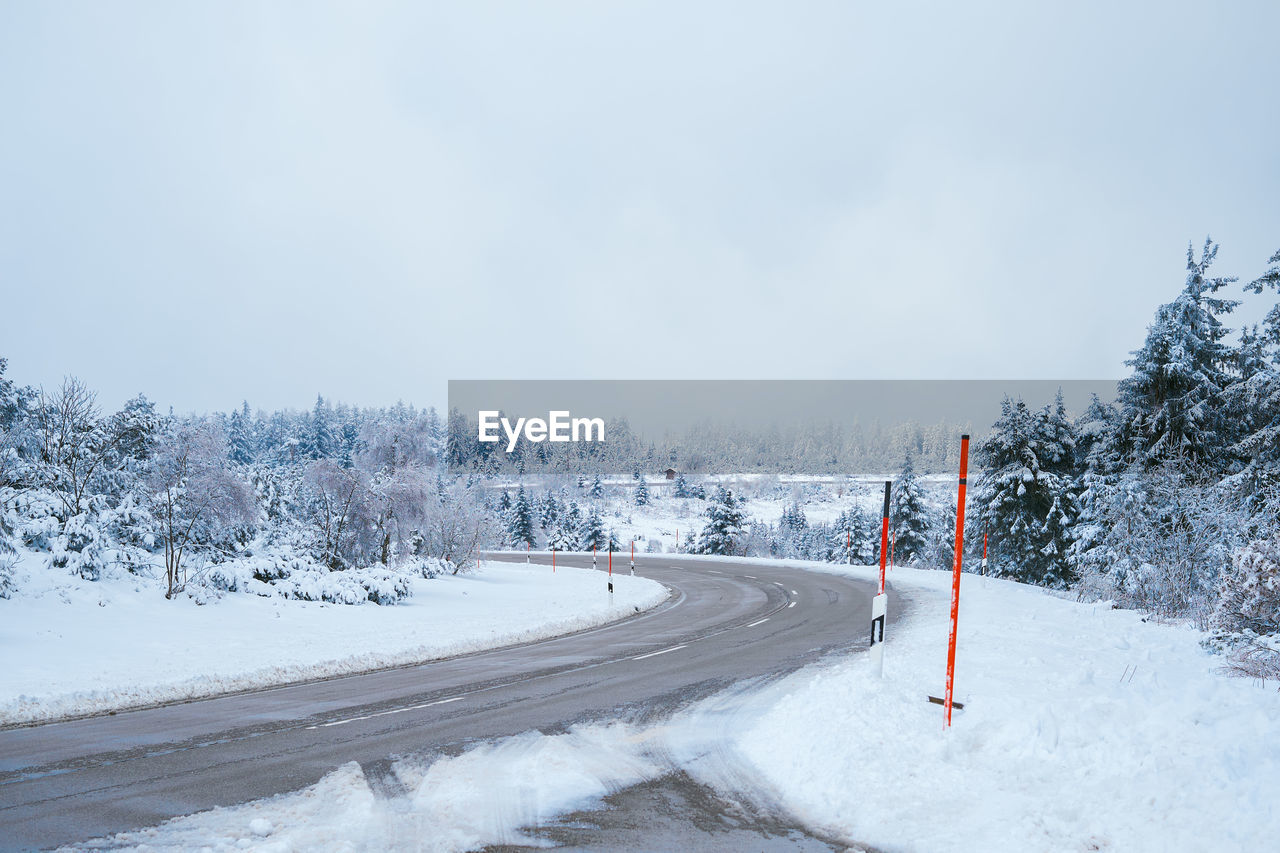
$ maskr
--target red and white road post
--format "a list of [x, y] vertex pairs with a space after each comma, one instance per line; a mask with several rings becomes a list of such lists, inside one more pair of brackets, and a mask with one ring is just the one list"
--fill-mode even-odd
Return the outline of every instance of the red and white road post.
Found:
[[635, 541], [634, 538], [631, 542], [630, 567], [630, 573], [633, 577], [635, 575], [634, 550]]
[[873, 598], [870, 646], [869, 651], [873, 667], [878, 675], [883, 676], [883, 652], [884, 630], [887, 608], [887, 597], [885, 593], [885, 574], [889, 543], [889, 511], [891, 482], [886, 480], [885, 485], [882, 519], [882, 529], [879, 568], [878, 594]]
[[984, 530], [983, 539], [983, 555], [981, 565], [981, 573], [983, 576], [987, 576], [988, 562], [988, 558], [987, 554], [988, 548], [988, 535]]
[[948, 647], [946, 684], [944, 697], [945, 727], [950, 728], [953, 700], [954, 678], [958, 621], [958, 610], [963, 553], [965, 505], [969, 435], [963, 434], [962, 441], [959, 476], [956, 529], [950, 619], [950, 629]]
[[610, 606], [613, 602], [614, 590], [614, 585], [612, 579], [612, 550], [611, 544], [607, 551], [608, 571], [608, 584], [607, 584]]
[[556, 566], [556, 549], [552, 548], [551, 551], [551, 564], [554, 575]]

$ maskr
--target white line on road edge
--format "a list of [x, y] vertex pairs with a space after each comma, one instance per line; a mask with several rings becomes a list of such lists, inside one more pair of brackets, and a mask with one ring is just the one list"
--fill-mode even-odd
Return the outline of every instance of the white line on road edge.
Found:
[[633, 657], [632, 660], [640, 660], [651, 657], [664, 654], [685, 648], [687, 644], [683, 645], [680, 645], [663, 650]]
[[798, 591], [793, 589], [791, 592], [794, 595], [798, 595]]
[[749, 628], [757, 626], [765, 622], [769, 621], [769, 617], [767, 617], [754, 622], [744, 626]]
[[795, 607], [797, 602], [793, 601], [787, 605], [788, 608]]
[[713, 573], [722, 574], [724, 573], [718, 570], [713, 570], [709, 569], [708, 572]]
[[754, 576], [744, 575], [743, 577], [745, 578], [754, 579], [759, 579]]
[[314, 730], [321, 727], [331, 727], [357, 721], [361, 721], [378, 717], [445, 704], [461, 700], [465, 696], [458, 696], [415, 705], [392, 709], [367, 715], [360, 716], [308, 726], [306, 730]]

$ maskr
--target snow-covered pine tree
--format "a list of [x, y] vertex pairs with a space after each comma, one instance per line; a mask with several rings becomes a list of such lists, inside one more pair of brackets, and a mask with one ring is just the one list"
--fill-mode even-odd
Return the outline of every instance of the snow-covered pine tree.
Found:
[[1207, 275], [1219, 247], [1207, 240], [1199, 260], [1188, 246], [1186, 286], [1176, 300], [1159, 308], [1142, 347], [1126, 362], [1134, 372], [1119, 385], [1120, 416], [1116, 433], [1117, 452], [1126, 458], [1150, 467], [1170, 458], [1181, 458], [1220, 474], [1227, 472], [1231, 464], [1232, 426], [1225, 418], [1224, 391], [1232, 379], [1229, 370], [1233, 351], [1223, 340], [1229, 332], [1217, 317], [1232, 310], [1239, 302], [1210, 296], [1236, 279]]
[[603, 520], [597, 508], [593, 506], [582, 521], [578, 536], [579, 550], [588, 551], [595, 549], [603, 551], [608, 543], [607, 535], [604, 529]]
[[1033, 414], [1021, 399], [1015, 402], [1006, 397], [1002, 402], [1002, 414], [975, 452], [975, 463], [982, 471], [975, 488], [975, 513], [978, 528], [990, 533], [989, 553], [992, 573], [1031, 583], [1058, 588], [1069, 586], [1077, 577], [1068, 553], [1072, 540], [1071, 527], [1080, 515], [1073, 474], [1074, 458], [1074, 435], [1059, 393], [1054, 405]]
[[903, 468], [894, 482], [891, 491], [890, 517], [891, 535], [895, 537], [893, 551], [895, 563], [902, 565], [911, 565], [923, 557], [930, 536], [931, 512], [915, 474], [912, 456], [908, 451], [905, 457]]
[[[343, 467], [351, 467], [355, 458], [364, 448], [360, 440], [361, 420], [360, 411], [354, 407], [343, 406], [337, 414], [338, 423], [335, 432], [335, 438], [337, 445], [336, 455]], [[434, 453], [436, 460], [440, 459], [443, 448], [436, 444], [437, 449]]]
[[[1265, 500], [1265, 493], [1280, 488], [1280, 301], [1271, 307], [1259, 331], [1243, 335], [1236, 357], [1240, 376], [1226, 391], [1227, 419], [1241, 427], [1240, 435], [1231, 453], [1243, 462], [1242, 470], [1233, 477], [1232, 487], [1243, 493], [1250, 505], [1256, 508]], [[1280, 250], [1269, 258], [1270, 267], [1264, 274], [1245, 285], [1245, 290], [1255, 293], [1270, 291], [1280, 292]]]
[[317, 395], [317, 399], [311, 414], [310, 425], [310, 432], [305, 443], [309, 455], [313, 458], [327, 458], [337, 455], [337, 443], [335, 438], [332, 412], [329, 405], [321, 395]]
[[634, 502], [636, 506], [647, 506], [650, 502], [650, 491], [644, 478], [640, 478], [637, 483], [634, 498]]
[[687, 481], [683, 474], [677, 474], [673, 486], [672, 496], [676, 498], [689, 498], [691, 495]]
[[705, 511], [708, 521], [698, 538], [694, 551], [698, 553], [724, 555], [739, 553], [739, 540], [745, 532], [745, 516], [741, 509], [739, 501], [730, 490], [721, 485], [713, 493]]
[[779, 521], [779, 528], [790, 533], [800, 532], [808, 529], [809, 525], [803, 510], [798, 501], [794, 501], [784, 508]]
[[591, 482], [587, 492], [588, 496], [594, 499], [598, 499], [603, 496], [604, 490], [601, 476], [597, 473]]
[[534, 525], [533, 508], [522, 483], [509, 510], [506, 514], [506, 529], [508, 545], [514, 548], [525, 546], [532, 547], [536, 542], [536, 534]]
[[835, 562], [856, 565], [871, 565], [876, 562], [879, 537], [879, 525], [860, 505], [855, 504], [843, 512], [830, 525], [828, 539], [831, 557]]
[[582, 518], [580, 509], [576, 502], [570, 501], [559, 514], [548, 537], [547, 548], [562, 551], [574, 551], [579, 550], [581, 543], [581, 536]]
[[539, 526], [549, 535], [554, 528], [556, 521], [560, 513], [560, 506], [553, 492], [548, 490], [540, 505], [539, 512]]
[[[956, 506], [954, 499], [949, 499], [938, 511], [936, 517], [930, 526], [929, 539], [921, 560], [924, 567], [933, 569], [950, 570], [954, 568], [955, 546]], [[974, 562], [965, 567], [975, 572], [979, 566]], [[981, 533], [978, 533], [977, 542], [981, 543]]]
[[240, 409], [232, 411], [228, 421], [227, 436], [230, 462], [245, 466], [253, 461], [254, 453], [252, 434], [252, 417], [248, 402], [244, 401]]

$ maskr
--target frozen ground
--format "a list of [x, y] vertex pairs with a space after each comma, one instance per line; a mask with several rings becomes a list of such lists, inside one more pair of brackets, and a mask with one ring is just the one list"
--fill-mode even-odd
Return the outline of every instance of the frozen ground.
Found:
[[[668, 593], [660, 584], [645, 578], [615, 575], [615, 604], [610, 608], [602, 575], [587, 570], [491, 563], [470, 574], [413, 580], [414, 596], [396, 605], [338, 605], [232, 593], [213, 604], [199, 605], [184, 596], [168, 602], [155, 586], [129, 578], [86, 582], [57, 571], [37, 571], [18, 597], [0, 601], [0, 645], [5, 664], [0, 669], [0, 724], [39, 721], [394, 666], [542, 638], [594, 626], [661, 602]], [[28, 554], [27, 560], [47, 562], [47, 555]]]
[[[459, 756], [401, 760], [378, 774], [348, 764], [305, 791], [229, 809], [216, 810], [116, 838], [110, 845], [142, 849], [373, 850], [468, 850], [487, 844], [533, 842], [521, 828], [543, 825], [559, 814], [592, 805], [611, 792], [679, 770], [760, 810], [783, 809], [828, 836], [885, 851], [1254, 851], [1272, 849], [1280, 831], [1280, 812], [1271, 807], [1280, 776], [1280, 695], [1269, 685], [1222, 676], [1190, 627], [1144, 622], [1138, 614], [1070, 601], [1009, 582], [965, 576], [962, 596], [956, 697], [966, 705], [944, 732], [941, 709], [926, 699], [943, 691], [949, 575], [897, 568], [890, 582], [913, 598], [913, 608], [887, 638], [885, 678], [874, 678], [864, 655], [828, 662], [767, 686], [746, 686], [706, 701], [664, 724], [639, 728], [621, 723], [548, 736], [535, 733], [479, 746]], [[870, 578], [871, 569], [845, 569]]]

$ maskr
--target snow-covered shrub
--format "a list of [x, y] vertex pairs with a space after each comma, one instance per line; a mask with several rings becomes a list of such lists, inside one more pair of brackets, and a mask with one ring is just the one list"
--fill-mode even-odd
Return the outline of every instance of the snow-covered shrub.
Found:
[[1130, 470], [1093, 497], [1093, 523], [1101, 529], [1083, 533], [1090, 545], [1088, 552], [1077, 551], [1076, 565], [1082, 570], [1081, 594], [1086, 598], [1113, 599], [1122, 607], [1151, 611], [1163, 617], [1191, 617], [1204, 628], [1212, 615], [1221, 575], [1229, 569], [1231, 554], [1248, 522], [1233, 499], [1222, 488], [1199, 483], [1174, 461], [1146, 470]]
[[7, 543], [0, 539], [0, 599], [9, 599], [17, 588], [15, 573], [16, 560], [12, 554], [4, 552], [4, 547]]
[[24, 544], [34, 550], [45, 551], [49, 550], [52, 540], [61, 532], [63, 524], [59, 512], [59, 505], [55, 497], [46, 490], [36, 489], [22, 494], [12, 499], [10, 511], [16, 518], [14, 528]]
[[274, 585], [288, 598], [353, 605], [368, 602], [384, 605], [393, 604], [411, 595], [410, 580], [406, 575], [380, 567], [333, 572], [322, 569], [295, 573]]
[[222, 593], [247, 593], [261, 596], [352, 605], [369, 602], [385, 605], [393, 604], [411, 595], [410, 577], [406, 573], [378, 566], [334, 572], [305, 555], [265, 554], [238, 558], [205, 566], [187, 586], [193, 598], [202, 602]]
[[392, 605], [410, 596], [412, 592], [408, 576], [395, 571], [378, 567], [354, 571], [355, 579], [366, 591], [368, 601], [381, 605]]
[[[194, 590], [202, 588], [226, 592], [241, 592], [254, 594], [264, 597], [271, 597], [278, 594], [277, 588], [255, 576], [254, 562], [235, 560], [212, 565], [203, 570], [198, 576], [198, 582], [187, 584]], [[199, 593], [193, 593], [197, 600], [201, 600]]]
[[646, 553], [662, 553], [664, 549], [663, 543], [658, 539], [651, 539], [647, 541], [644, 549]]
[[1219, 601], [1213, 617], [1213, 626], [1227, 631], [1238, 632], [1248, 631], [1261, 635], [1280, 633], [1280, 537], [1251, 542], [1234, 552], [1230, 564], [1223, 570], [1219, 585]]
[[430, 579], [444, 575], [451, 575], [459, 573], [459, 567], [450, 561], [441, 558], [425, 556], [408, 557], [400, 566], [401, 571], [427, 579]]
[[56, 568], [65, 568], [70, 573], [90, 581], [98, 581], [109, 568], [108, 548], [102, 529], [95, 518], [85, 511], [66, 520], [62, 532], [50, 543], [51, 565]]

